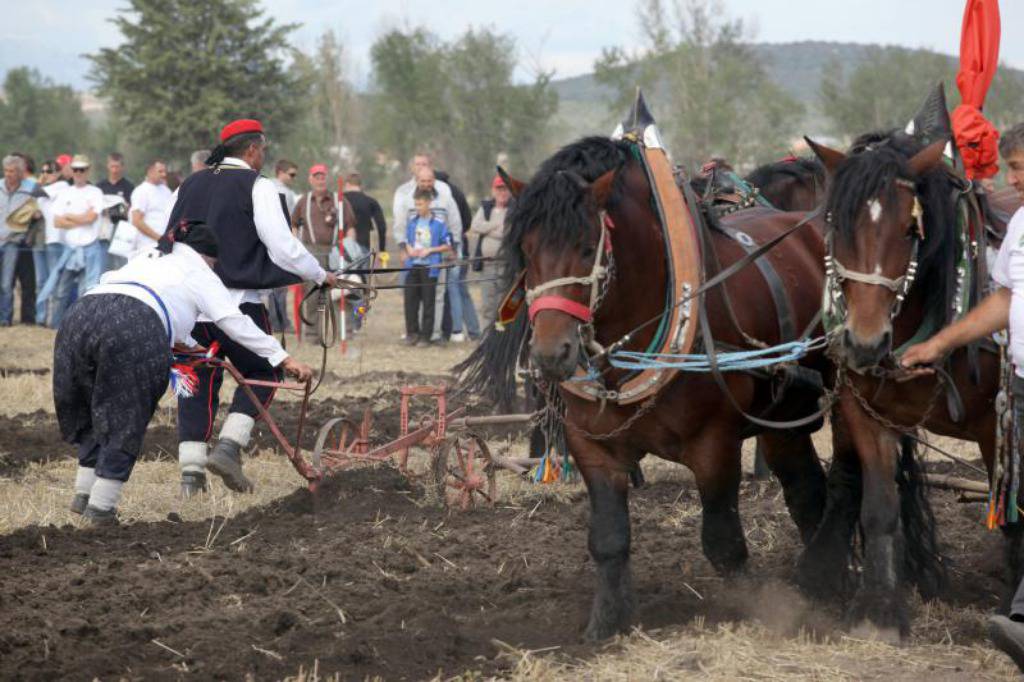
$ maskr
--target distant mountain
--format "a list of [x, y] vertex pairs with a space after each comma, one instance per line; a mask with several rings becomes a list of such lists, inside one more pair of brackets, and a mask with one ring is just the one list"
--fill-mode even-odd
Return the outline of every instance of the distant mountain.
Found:
[[[867, 60], [871, 49], [880, 46], [862, 44], [812, 41], [791, 43], [758, 43], [751, 46], [756, 57], [760, 60], [775, 83], [805, 106], [804, 133], [811, 135], [823, 135], [826, 131], [825, 122], [820, 112], [818, 98], [824, 66], [833, 58], [842, 64], [846, 73], [850, 73]], [[611, 112], [607, 109], [615, 100], [615, 93], [596, 81], [591, 74], [551, 81], [561, 101], [556, 125], [568, 132], [577, 134], [609, 132], [618, 116], [626, 112]], [[951, 69], [956, 69], [957, 58], [948, 55]], [[656, 117], [658, 114], [658, 102], [650, 102]], [[922, 84], [919, 95], [923, 96], [929, 84]], [[1012, 70], [1023, 79], [1024, 71]]]

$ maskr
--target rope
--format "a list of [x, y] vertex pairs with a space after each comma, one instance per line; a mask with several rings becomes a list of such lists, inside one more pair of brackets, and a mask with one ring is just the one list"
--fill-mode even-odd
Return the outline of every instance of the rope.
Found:
[[[714, 353], [714, 360], [720, 371], [747, 371], [800, 360], [811, 352], [822, 349], [826, 346], [826, 340], [824, 336], [809, 340], [789, 342], [770, 347], [751, 350]], [[628, 370], [669, 369], [692, 372], [709, 372], [712, 368], [712, 361], [709, 354], [685, 354], [651, 353], [619, 350], [609, 353], [609, 362], [615, 368]]]

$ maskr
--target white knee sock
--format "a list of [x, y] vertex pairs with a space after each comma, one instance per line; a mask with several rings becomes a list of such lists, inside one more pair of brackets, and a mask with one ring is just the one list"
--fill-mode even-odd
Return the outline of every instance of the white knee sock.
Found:
[[203, 473], [205, 470], [207, 459], [208, 444], [204, 442], [179, 442], [179, 467], [182, 472]]
[[115, 508], [120, 499], [123, 485], [122, 481], [97, 477], [95, 482], [92, 487], [90, 494], [89, 505], [95, 508], [106, 511]]
[[251, 433], [255, 423], [255, 419], [245, 414], [232, 412], [228, 414], [225, 420], [220, 433], [220, 438], [230, 440], [238, 444], [243, 448], [247, 447], [251, 438]]
[[76, 473], [75, 490], [76, 494], [82, 494], [89, 495], [93, 485], [97, 479], [97, 476], [94, 468], [79, 466]]

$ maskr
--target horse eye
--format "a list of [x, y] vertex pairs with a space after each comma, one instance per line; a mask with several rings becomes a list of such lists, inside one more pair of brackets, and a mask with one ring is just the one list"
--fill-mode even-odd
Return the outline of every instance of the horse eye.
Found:
[[593, 257], [596, 251], [594, 246], [590, 245], [585, 245], [581, 251], [581, 256], [585, 259], [589, 259]]

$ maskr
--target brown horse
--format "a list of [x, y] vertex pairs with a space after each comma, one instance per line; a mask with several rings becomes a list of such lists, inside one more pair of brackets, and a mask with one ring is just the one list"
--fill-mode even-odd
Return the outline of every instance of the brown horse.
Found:
[[[741, 415], [709, 375], [680, 373], [651, 400], [638, 405], [592, 402], [559, 388], [565, 407], [565, 434], [570, 451], [589, 491], [591, 514], [588, 546], [597, 568], [597, 591], [584, 636], [597, 640], [623, 630], [630, 622], [633, 599], [630, 575], [630, 524], [627, 500], [630, 475], [646, 452], [686, 465], [693, 472], [703, 504], [702, 548], [716, 570], [729, 575], [743, 567], [748, 554], [739, 513], [740, 453], [743, 439], [762, 432]], [[614, 273], [592, 318], [597, 341], [606, 347], [664, 311], [668, 279], [666, 252], [648, 178], [631, 142], [593, 137], [568, 145], [543, 164], [529, 184], [521, 189], [508, 221], [503, 251], [513, 273], [524, 269], [528, 288], [565, 277], [582, 277], [593, 271], [605, 223], [601, 211], [609, 218]], [[529, 335], [528, 360], [539, 380], [554, 385], [567, 380], [584, 360], [579, 319], [563, 311], [549, 309], [538, 312], [530, 325], [523, 318], [503, 333], [491, 333], [462, 368], [477, 380], [467, 384], [499, 397], [513, 391], [516, 355]], [[710, 331], [722, 347], [747, 348], [745, 335], [773, 344], [781, 342], [779, 319], [760, 268], [750, 264], [705, 295]], [[805, 542], [815, 533], [825, 500], [825, 478], [807, 431], [763, 431], [766, 461], [782, 484], [788, 508]], [[797, 330], [811, 325], [820, 306], [824, 248], [820, 230], [805, 224], [765, 256], [781, 276]], [[777, 375], [728, 372], [723, 381], [741, 409], [775, 419], [800, 417], [814, 412], [818, 393], [798, 383], [782, 402], [773, 398]], [[723, 218], [722, 224], [762, 244], [799, 223], [804, 215], [752, 208]], [[745, 258], [744, 247], [721, 231], [706, 229], [705, 278]], [[556, 292], [586, 309], [590, 288], [570, 283]], [[653, 324], [632, 335], [627, 350], [644, 350], [655, 335]], [[627, 377], [625, 371], [602, 367], [606, 385], [613, 390]], [[811, 353], [800, 362], [806, 368], [823, 371], [828, 363], [820, 353]], [[736, 322], [727, 312], [723, 291], [729, 295]]]
[[760, 166], [743, 178], [749, 183], [758, 188], [762, 197], [776, 208], [785, 211], [812, 210], [820, 204], [825, 194], [826, 178], [824, 168], [816, 159], [791, 157], [778, 161]]
[[[811, 143], [831, 176], [826, 206], [829, 214], [831, 254], [836, 264], [833, 284], [840, 300], [834, 348], [839, 369], [838, 410], [841, 419], [832, 424], [839, 433], [831, 472], [826, 516], [801, 562], [801, 583], [817, 592], [839, 591], [846, 576], [853, 532], [858, 519], [864, 535], [863, 578], [848, 613], [853, 625], [871, 624], [873, 633], [894, 640], [909, 633], [904, 585], [915, 582], [924, 598], [940, 596], [945, 575], [934, 537], [934, 523], [923, 490], [913, 450], [914, 440], [907, 435], [922, 426], [933, 432], [979, 443], [985, 464], [991, 467], [995, 446], [996, 419], [994, 400], [998, 387], [999, 362], [996, 354], [980, 352], [974, 372], [966, 349], [952, 354], [946, 369], [962, 400], [949, 400], [937, 376], [898, 383], [893, 352], [912, 339], [933, 333], [949, 321], [961, 288], [971, 283], [957, 281], [957, 257], [965, 251], [957, 226], [957, 199], [968, 185], [942, 162], [944, 140], [925, 147], [910, 136], [895, 133], [873, 136], [871, 143], [848, 155]], [[1009, 531], [1012, 569], [1017, 571], [1020, 532]]]

